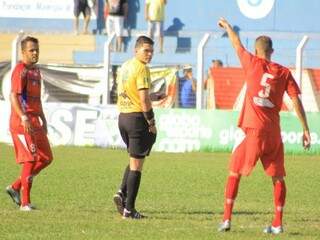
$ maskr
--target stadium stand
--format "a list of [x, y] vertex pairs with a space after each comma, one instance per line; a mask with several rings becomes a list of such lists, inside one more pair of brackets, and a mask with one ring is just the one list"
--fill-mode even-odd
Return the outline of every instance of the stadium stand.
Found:
[[[96, 44], [95, 36], [91, 35], [81, 35], [63, 34], [37, 33], [32, 35], [38, 38], [41, 44], [40, 63], [57, 63], [70, 64], [74, 63], [74, 53], [77, 51], [94, 51]], [[11, 58], [11, 44], [13, 40], [17, 35], [17, 33], [0, 33], [0, 61], [9, 61]]]
[[[317, 69], [320, 65], [320, 41], [319, 27], [315, 24], [310, 24], [310, 19], [305, 18], [305, 22], [296, 21], [296, 16], [288, 13], [284, 16], [274, 14], [286, 8], [286, 4], [290, 4], [288, 0], [274, 6], [269, 15], [259, 21], [249, 20], [243, 16], [236, 4], [230, 3], [216, 4], [212, 5], [210, 0], [185, 4], [183, 0], [177, 0], [168, 3], [166, 11], [164, 50], [163, 54], [156, 52], [152, 61], [153, 66], [182, 66], [188, 64], [192, 65], [195, 77], [197, 77], [197, 48], [203, 36], [207, 31], [211, 36], [204, 49], [204, 70], [208, 69], [212, 59], [221, 59], [225, 67], [221, 72], [215, 72], [214, 92], [215, 100], [209, 99], [214, 95], [208, 94], [209, 101], [213, 102], [217, 109], [234, 109], [242, 88], [243, 80], [238, 59], [230, 45], [229, 41], [215, 24], [215, 20], [221, 15], [236, 19], [233, 23], [240, 26], [233, 26], [238, 28], [242, 41], [248, 49], [253, 49], [254, 40], [258, 35], [265, 34], [273, 37], [275, 53], [273, 60], [294, 69], [296, 60], [296, 48], [303, 36], [307, 34], [310, 38], [303, 54], [303, 68], [311, 68], [303, 74], [304, 79], [308, 79], [309, 96], [319, 99], [320, 74]], [[18, 14], [0, 19], [0, 62], [11, 60], [11, 43], [19, 29], [25, 29], [40, 40], [41, 45], [40, 64], [47, 64], [74, 65], [80, 68], [87, 66], [99, 66], [99, 71], [103, 73], [99, 80], [105, 78], [104, 74], [101, 70], [104, 59], [104, 45], [109, 36], [103, 35], [72, 35], [72, 19], [67, 15], [63, 18], [56, 18], [53, 14], [47, 19], [42, 17], [32, 18], [21, 18]], [[129, 2], [130, 14], [128, 24], [129, 36], [125, 37], [125, 51], [120, 53], [111, 52], [111, 66], [119, 65], [132, 56], [135, 40], [138, 35], [146, 34], [146, 23], [143, 12], [144, 0], [139, 0], [134, 2], [141, 5], [139, 9], [133, 2]], [[304, 6], [305, 11], [312, 16], [318, 12], [317, 1], [313, 0]], [[100, 33], [95, 30], [95, 20], [91, 20], [91, 32]], [[62, 3], [72, 10], [72, 1]], [[58, 4], [47, 10], [61, 9]], [[58, 94], [58, 90], [52, 86], [52, 90]], [[99, 24], [99, 16], [97, 15], [97, 28]], [[50, 1], [44, 1], [48, 4], [55, 4]], [[193, 11], [196, 7], [202, 11]], [[297, 11], [300, 5], [296, 3], [296, 7]], [[81, 101], [87, 101], [85, 96]], [[185, 14], [185, 12], [192, 12], [192, 14]], [[99, 79], [94, 77], [90, 81]], [[155, 49], [158, 49], [156, 40]], [[73, 13], [69, 11], [71, 18]], [[179, 8], [183, 5], [185, 9]], [[77, 98], [72, 97], [71, 101]], [[38, 13], [42, 13], [42, 8]]]
[[[167, 36], [164, 43], [164, 53], [160, 54], [156, 52], [153, 59], [152, 64], [155, 65], [166, 65], [191, 64], [196, 65], [196, 49], [200, 39], [196, 38], [192, 39], [186, 36], [187, 41], [181, 41], [179, 37]], [[78, 64], [98, 64], [104, 61], [103, 60], [104, 44], [107, 38], [106, 36], [101, 36], [97, 35], [96, 38], [96, 47], [94, 52], [90, 51], [77, 51], [74, 55], [74, 62]], [[132, 56], [133, 54], [134, 45], [136, 38], [139, 34], [138, 33], [131, 37], [127, 37], [124, 39], [125, 47], [125, 52], [111, 52], [111, 58], [112, 64], [117, 65], [121, 64], [124, 61]], [[157, 42], [155, 48], [157, 50]], [[188, 42], [187, 44], [184, 42]]]
[[[107, 36], [103, 35], [81, 35], [77, 36], [70, 34], [41, 34], [39, 33], [34, 35], [39, 38], [40, 42], [42, 43], [40, 59], [42, 63], [62, 63], [66, 64], [70, 63], [81, 64], [99, 64], [103, 63], [104, 46]], [[178, 36], [173, 36], [169, 33], [165, 36], [164, 49], [164, 54], [155, 53], [152, 63], [154, 65], [180, 65], [187, 64], [196, 65], [197, 57], [197, 47], [203, 35], [203, 32], [185, 32], [181, 31]], [[232, 49], [227, 38], [220, 38], [214, 37], [217, 33], [211, 32], [212, 36], [205, 47], [204, 60], [205, 69], [209, 66], [212, 58], [217, 58], [222, 60], [226, 66], [240, 66], [239, 62]], [[280, 37], [274, 36], [274, 48], [276, 52], [274, 60], [290, 67], [295, 67], [295, 50], [302, 36], [302, 34], [293, 37], [292, 33], [283, 33]], [[308, 43], [306, 47], [303, 61], [306, 67], [313, 68], [320, 67], [320, 36], [314, 36]], [[111, 60], [112, 64], [117, 65], [121, 64], [124, 60], [132, 56], [134, 46], [133, 45], [137, 36], [145, 33], [140, 31], [133, 32], [133, 36], [125, 38], [125, 51], [121, 53], [111, 53]], [[17, 34], [11, 33], [0, 33], [0, 61], [5, 61], [11, 59], [11, 42]], [[255, 36], [253, 35], [248, 37], [243, 37], [243, 41], [248, 49], [252, 49], [253, 47]]]
[[[38, 37], [41, 43], [41, 50], [40, 63], [45, 64], [49, 63], [62, 64], [98, 65], [103, 63], [104, 46], [107, 36], [103, 35], [81, 35], [77, 36], [70, 34], [46, 34], [38, 33], [34, 35]], [[240, 66], [233, 50], [230, 46], [228, 38], [216, 37], [216, 33], [212, 33], [212, 36], [205, 48], [204, 58], [205, 62], [205, 68], [209, 65], [212, 57], [222, 59], [226, 67], [214, 72], [214, 100], [210, 99], [212, 95], [208, 94], [208, 102], [214, 102], [216, 109], [233, 109], [243, 85], [243, 80], [241, 70], [233, 66]], [[190, 32], [186, 33], [182, 32], [177, 36], [165, 36], [164, 54], [155, 53], [153, 61], [153, 65], [164, 66], [178, 66], [188, 64], [196, 66], [197, 62], [197, 47], [202, 37], [202, 33]], [[275, 56], [275, 60], [283, 64], [291, 67], [295, 67], [295, 49], [299, 42], [301, 36], [294, 37], [290, 34], [283, 33], [279, 38], [274, 40]], [[320, 45], [317, 36], [310, 40], [306, 48], [303, 60], [306, 66], [311, 67], [319, 67]], [[111, 63], [114, 65], [119, 65], [124, 61], [132, 56], [136, 37], [126, 37], [125, 44], [125, 52], [119, 53], [111, 52]], [[0, 33], [0, 61], [8, 61], [11, 57], [11, 43], [17, 34], [9, 33]], [[313, 95], [319, 107], [319, 100], [320, 76], [319, 70], [311, 68], [305, 76], [310, 78], [310, 87], [309, 96]], [[254, 36], [243, 37], [247, 48], [252, 48], [254, 41]], [[48, 85], [50, 92], [58, 93], [58, 91], [55, 86]], [[70, 99], [62, 98], [66, 101], [76, 101], [77, 97], [70, 94]], [[81, 96], [80, 102], [87, 102], [88, 96]], [[135, 35], [138, 36], [144, 32], [136, 32]], [[288, 109], [285, 105], [282, 109]]]

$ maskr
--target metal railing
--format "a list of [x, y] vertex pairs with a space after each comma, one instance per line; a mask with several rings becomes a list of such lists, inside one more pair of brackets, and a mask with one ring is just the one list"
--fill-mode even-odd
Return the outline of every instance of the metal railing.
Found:
[[[106, 42], [105, 42], [103, 51], [104, 51], [102, 67], [104, 71], [99, 71], [100, 76], [99, 79], [100, 82], [95, 85], [94, 92], [87, 93], [90, 95], [89, 99], [95, 99], [88, 102], [92, 103], [105, 105], [110, 104], [110, 92], [111, 76], [110, 72], [111, 72], [112, 61], [111, 52], [111, 45], [115, 37], [115, 33], [107, 38]], [[212, 33], [208, 32], [203, 34], [203, 35], [197, 46], [196, 57], [196, 77], [197, 81], [196, 100], [196, 108], [201, 109], [205, 108], [204, 102], [206, 98], [203, 85], [204, 75], [204, 69], [208, 63], [208, 59], [212, 59], [208, 55], [207, 51], [207, 46], [209, 42], [211, 43], [220, 39], [221, 37], [221, 33]], [[309, 37], [304, 35], [302, 39], [298, 45], [295, 50], [295, 54], [292, 52], [296, 57], [295, 63], [296, 69], [296, 80], [301, 87], [302, 75], [304, 50], [308, 43]], [[20, 42], [24, 35], [24, 31], [21, 31], [12, 42], [11, 65], [12, 70], [18, 61], [19, 57]], [[220, 48], [221, 49], [216, 48], [212, 51], [209, 51], [211, 56], [215, 56], [218, 51], [223, 51], [226, 49]], [[182, 64], [181, 62], [177, 62], [177, 65]], [[248, 36], [253, 39], [254, 36]], [[175, 54], [181, 54], [180, 52]]]

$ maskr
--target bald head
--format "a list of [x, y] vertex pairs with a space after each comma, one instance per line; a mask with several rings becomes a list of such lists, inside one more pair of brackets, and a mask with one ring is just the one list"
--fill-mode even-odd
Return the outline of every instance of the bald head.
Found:
[[272, 53], [273, 53], [273, 49], [272, 42], [271, 38], [267, 36], [260, 36], [256, 39], [255, 44], [256, 55], [265, 58], [270, 58]]

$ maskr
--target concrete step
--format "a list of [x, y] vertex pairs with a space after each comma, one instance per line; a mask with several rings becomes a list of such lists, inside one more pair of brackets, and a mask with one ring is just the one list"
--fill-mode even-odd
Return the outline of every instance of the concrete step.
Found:
[[[83, 35], [61, 34], [34, 34], [29, 34], [39, 39], [40, 45], [40, 63], [74, 63], [73, 55], [75, 51], [95, 51], [95, 37], [91, 35]], [[11, 48], [12, 42], [17, 35], [18, 34], [12, 34], [0, 33], [0, 61], [11, 61]]]

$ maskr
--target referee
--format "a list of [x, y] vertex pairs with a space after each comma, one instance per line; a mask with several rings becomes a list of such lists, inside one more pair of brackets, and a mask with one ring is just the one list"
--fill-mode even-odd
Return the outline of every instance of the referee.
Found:
[[135, 49], [135, 57], [125, 62], [121, 67], [117, 78], [118, 86], [118, 100], [117, 104], [120, 112], [118, 124], [121, 136], [127, 147], [129, 155], [129, 164], [125, 169], [121, 185], [119, 191], [115, 194], [113, 199], [118, 211], [124, 219], [140, 219], [145, 217], [135, 209], [135, 202], [139, 189], [141, 178], [141, 173], [145, 157], [148, 156], [156, 139], [156, 130], [154, 114], [149, 96], [150, 80], [150, 72], [147, 64], [151, 61], [153, 54], [153, 40], [145, 36], [141, 36], [136, 40]]

